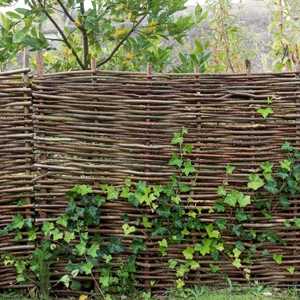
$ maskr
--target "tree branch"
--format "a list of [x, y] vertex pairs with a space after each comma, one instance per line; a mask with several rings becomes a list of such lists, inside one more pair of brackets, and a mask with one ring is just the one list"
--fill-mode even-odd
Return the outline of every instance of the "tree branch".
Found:
[[89, 63], [89, 43], [88, 36], [86, 30], [84, 26], [84, 15], [85, 13], [84, 0], [81, 0], [80, 3], [80, 10], [81, 16], [83, 23], [83, 25], [80, 25], [79, 29], [80, 29], [82, 34], [83, 52], [83, 62], [87, 70]]
[[62, 2], [61, 0], [57, 0], [57, 1], [63, 10], [63, 11], [68, 18], [76, 25], [76, 21], [73, 17], [69, 12]]
[[42, 3], [41, 0], [37, 0], [39, 3], [43, 11], [47, 17], [52, 23], [58, 31], [67, 47], [70, 49], [76, 60], [82, 69], [85, 69], [84, 65], [80, 59], [77, 53], [71, 44], [68, 40], [62, 29], [61, 29], [57, 23]]
[[147, 14], [144, 14], [137, 23], [133, 25], [131, 29], [124, 37], [114, 48], [108, 57], [103, 60], [97, 64], [97, 67], [99, 67], [105, 64], [110, 60], [112, 59], [112, 58], [123, 44], [125, 43], [130, 36], [137, 28], [143, 21], [146, 18]]

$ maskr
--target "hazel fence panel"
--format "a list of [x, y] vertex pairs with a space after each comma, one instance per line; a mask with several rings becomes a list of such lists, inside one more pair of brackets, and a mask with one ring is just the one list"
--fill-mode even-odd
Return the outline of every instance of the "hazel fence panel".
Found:
[[[225, 166], [229, 163], [237, 167], [229, 182], [238, 187], [244, 186], [250, 173], [258, 168], [260, 163], [267, 160], [275, 162], [282, 157], [281, 145], [286, 140], [299, 147], [299, 116], [300, 79], [296, 73], [228, 75], [154, 74], [150, 76], [142, 73], [77, 71], [65, 73], [48, 74], [32, 79], [32, 105], [31, 100], [31, 90], [24, 86], [19, 75], [5, 78], [0, 74], [0, 101], [1, 163], [5, 166], [0, 178], [0, 194], [1, 226], [5, 225], [17, 208], [14, 201], [21, 196], [29, 201], [27, 206], [21, 206], [28, 213], [32, 213], [32, 205], [37, 223], [54, 218], [62, 213], [67, 204], [65, 194], [75, 184], [83, 183], [90, 184], [98, 191], [100, 183], [121, 184], [128, 176], [135, 180], [145, 180], [155, 184], [165, 182], [173, 172], [172, 167], [168, 166], [168, 160], [174, 148], [170, 144], [171, 135], [185, 125], [188, 130], [187, 142], [193, 144], [194, 150], [191, 157], [199, 170], [196, 183], [193, 187], [193, 202], [183, 199], [184, 205], [202, 208], [201, 219], [213, 223], [217, 215], [208, 212], [217, 199], [216, 189], [225, 180]], [[282, 286], [300, 283], [300, 261], [297, 254], [300, 248], [300, 231], [284, 227], [283, 223], [286, 218], [295, 218], [300, 216], [300, 198], [291, 199], [291, 207], [285, 210], [274, 208], [272, 220], [268, 220], [251, 207], [252, 212], [255, 216], [246, 226], [258, 232], [267, 228], [275, 230], [285, 243], [278, 245], [266, 244], [259, 248], [255, 264], [250, 267], [252, 277], [261, 282]], [[138, 228], [137, 235], [145, 240], [148, 250], [139, 256], [137, 275], [138, 287], [149, 287], [152, 281], [157, 289], [165, 289], [174, 285], [175, 273], [166, 266], [169, 258], [180, 258], [188, 242], [177, 247], [171, 246], [167, 256], [161, 257], [158, 250], [157, 239], [152, 237], [142, 228]], [[115, 201], [106, 205], [99, 230], [103, 236], [113, 235], [124, 239], [129, 247], [131, 240], [122, 236], [122, 218], [125, 213], [131, 218], [147, 213], [150, 218], [156, 218], [151, 212], [138, 210], [121, 201]], [[191, 284], [223, 284], [225, 272], [234, 282], [246, 283], [243, 271], [235, 268], [227, 258], [220, 259], [221, 274], [210, 273], [210, 266], [213, 262], [209, 256], [198, 257], [201, 269], [189, 275], [187, 282]], [[272, 98], [273, 115], [264, 120], [256, 111], [257, 108], [266, 106], [267, 98]], [[262, 255], [264, 250], [285, 256], [281, 265]], [[17, 80], [20, 87], [6, 95], [10, 80]], [[12, 275], [1, 284], [0, 288], [14, 283]], [[8, 244], [8, 237], [0, 239], [0, 250]], [[291, 265], [295, 267], [295, 272], [292, 276], [286, 269]], [[6, 274], [7, 268], [1, 267], [0, 278]], [[62, 266], [57, 266], [57, 275], [62, 273]], [[227, 236], [225, 240], [234, 242], [233, 236]], [[193, 240], [200, 240], [202, 236], [194, 236]], [[228, 214], [226, 218], [230, 220], [234, 217]]]
[[[12, 217], [17, 213], [25, 217], [33, 217], [34, 210], [33, 187], [33, 175], [32, 171], [33, 161], [33, 137], [32, 114], [31, 110], [32, 106], [32, 102], [31, 89], [29, 85], [29, 69], [18, 70], [0, 73], [0, 230], [11, 222]], [[23, 240], [15, 241], [12, 235], [8, 235], [0, 237], [0, 251], [10, 250], [14, 254], [21, 256], [25, 256], [34, 249], [34, 245]], [[16, 275], [14, 269], [3, 265], [4, 261], [0, 261], [0, 288], [14, 285]]]
[[[50, 218], [57, 216], [66, 204], [65, 193], [71, 186], [80, 183], [90, 183], [97, 189], [98, 184], [107, 182], [121, 184], [126, 177], [158, 183], [166, 181], [173, 170], [167, 164], [172, 150], [170, 143], [171, 135], [183, 126], [189, 129], [187, 140], [195, 146], [192, 156], [200, 171], [193, 192], [193, 204], [184, 199], [186, 205], [194, 205], [203, 209], [202, 219], [213, 221], [216, 215], [207, 213], [217, 198], [216, 189], [224, 180], [224, 167], [228, 162], [237, 167], [231, 182], [234, 186], [246, 184], [247, 176], [266, 160], [277, 161], [281, 156], [280, 146], [286, 140], [298, 145], [300, 79], [294, 73], [278, 74], [229, 75], [202, 75], [198, 78], [194, 75], [155, 75], [151, 77], [138, 73], [99, 72], [93, 73], [86, 71], [44, 75], [41, 79], [36, 77], [33, 81], [35, 149], [43, 159], [36, 160], [35, 165], [42, 175], [36, 182], [35, 198], [39, 205], [37, 212]], [[280, 265], [260, 255], [251, 269], [251, 273], [258, 281], [281, 285], [298, 283], [300, 274], [297, 250], [300, 246], [300, 232], [283, 227], [284, 218], [299, 216], [299, 199], [293, 199], [291, 208], [287, 210], [273, 210], [273, 219], [268, 221], [259, 215], [246, 225], [258, 231], [266, 228], [275, 229], [286, 245], [265, 245], [263, 249], [258, 249], [259, 254], [267, 248], [271, 253], [284, 253], [285, 261]], [[174, 285], [175, 275], [167, 266], [168, 259], [180, 256], [185, 246], [171, 247], [167, 257], [160, 257], [156, 240], [140, 229], [138, 234], [146, 240], [147, 252], [139, 258], [138, 280], [140, 286], [149, 286], [149, 282], [156, 282], [156, 288], [166, 288]], [[107, 204], [100, 231], [122, 237], [122, 214], [127, 213], [133, 215], [142, 213], [121, 202]], [[190, 276], [189, 283], [213, 284], [223, 282], [223, 276], [209, 272], [212, 259], [208, 257], [199, 257], [201, 269]], [[243, 271], [236, 269], [225, 259], [220, 260], [221, 269], [233, 280], [241, 283], [245, 282]], [[273, 115], [265, 120], [255, 110], [266, 105], [267, 97], [272, 98]], [[292, 276], [285, 270], [289, 265], [298, 266], [298, 271]]]

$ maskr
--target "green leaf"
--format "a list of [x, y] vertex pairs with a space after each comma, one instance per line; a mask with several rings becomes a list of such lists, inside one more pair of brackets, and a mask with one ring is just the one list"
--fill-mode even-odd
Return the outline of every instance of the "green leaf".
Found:
[[53, 231], [54, 227], [54, 224], [51, 222], [45, 222], [44, 224], [43, 222], [42, 229], [42, 230], [45, 236], [49, 236], [52, 229]]
[[192, 153], [193, 149], [193, 145], [189, 144], [185, 144], [183, 147], [183, 152], [184, 154], [188, 154]]
[[60, 216], [57, 220], [56, 223], [64, 227], [67, 227], [68, 219], [69, 218], [65, 215]]
[[88, 275], [92, 273], [92, 270], [94, 266], [90, 261], [88, 262], [87, 262], [83, 264], [81, 264], [81, 270], [84, 274]]
[[235, 169], [235, 167], [229, 164], [228, 164], [225, 166], [226, 172], [227, 175], [232, 175]]
[[290, 159], [286, 159], [281, 161], [280, 160], [280, 164], [281, 168], [289, 172], [290, 170], [291, 172], [292, 161]]
[[81, 196], [84, 196], [88, 194], [93, 193], [93, 191], [91, 187], [92, 186], [84, 185], [77, 185], [73, 187], [70, 191], [71, 192], [77, 194]]
[[215, 230], [213, 224], [208, 224], [210, 225], [206, 225], [205, 228], [210, 239], [211, 238], [219, 238], [220, 236], [220, 232], [217, 230]]
[[177, 279], [176, 282], [176, 287], [177, 289], [181, 289], [185, 286], [185, 282], [181, 279]]
[[286, 141], [281, 147], [281, 149], [287, 152], [293, 152], [295, 149], [290, 143]]
[[142, 223], [144, 227], [148, 229], [152, 227], [153, 224], [150, 222], [148, 217], [144, 216], [143, 218], [142, 216]]
[[279, 254], [273, 254], [273, 260], [278, 264], [282, 264], [283, 256]]
[[25, 220], [23, 216], [22, 215], [18, 213], [19, 214], [17, 214], [12, 218], [11, 227], [13, 229], [21, 229], [23, 228], [25, 224]]
[[82, 240], [83, 241], [79, 241], [81, 242], [75, 246], [78, 255], [81, 256], [85, 255], [86, 251], [86, 242]]
[[249, 205], [250, 203], [251, 205], [251, 199], [249, 195], [245, 195], [241, 196], [238, 200], [240, 207], [243, 208]]
[[217, 190], [217, 194], [221, 197], [222, 197], [226, 196], [227, 192], [224, 186], [219, 186]]
[[190, 260], [194, 259], [193, 258], [194, 253], [195, 251], [193, 247], [188, 247], [182, 252], [185, 258], [185, 259]]
[[264, 107], [266, 108], [260, 108], [256, 110], [265, 120], [269, 115], [271, 115], [273, 112], [272, 108], [268, 107]]
[[171, 141], [171, 144], [176, 145], [181, 145], [183, 142], [183, 136], [181, 132], [177, 132], [176, 134], [175, 132]]
[[174, 259], [170, 259], [169, 258], [168, 263], [169, 268], [174, 269], [175, 269], [178, 263], [178, 261]]
[[179, 167], [177, 168], [181, 168], [183, 163], [183, 159], [178, 156], [177, 154], [173, 153], [171, 159], [169, 161], [169, 165]]
[[185, 160], [183, 166], [182, 172], [183, 172], [185, 176], [189, 176], [191, 174], [196, 172], [196, 170], [194, 166], [191, 161], [192, 160]]
[[29, 230], [28, 233], [28, 239], [29, 241], [33, 241], [36, 240], [37, 236], [36, 230], [33, 228]]
[[164, 240], [158, 241], [160, 253], [164, 256], [166, 255], [168, 247], [168, 243], [166, 239], [162, 239]]
[[239, 269], [240, 268], [242, 267], [241, 260], [240, 258], [235, 258], [232, 263], [233, 266]]
[[295, 267], [291, 266], [289, 266], [288, 268], [287, 266], [287, 270], [290, 274], [294, 274], [295, 270]]
[[63, 283], [67, 288], [69, 287], [71, 280], [70, 276], [69, 275], [66, 275], [62, 276], [59, 280], [59, 282]]
[[91, 246], [92, 247], [88, 248], [87, 253], [87, 255], [93, 257], [91, 258], [96, 258], [97, 256], [97, 252], [99, 249], [100, 248], [98, 243], [94, 242]]
[[65, 231], [64, 234], [64, 240], [68, 243], [69, 243], [73, 240], [75, 239], [75, 235], [74, 232]]
[[212, 239], [204, 239], [201, 244], [196, 244], [195, 247], [195, 251], [200, 252], [202, 256], [206, 256], [205, 255], [210, 253], [211, 251]]
[[60, 229], [56, 228], [49, 233], [51, 234], [54, 241], [57, 241], [63, 238], [63, 232], [62, 232], [58, 230]]
[[179, 204], [181, 203], [181, 199], [179, 195], [174, 195], [176, 196], [172, 196], [171, 199], [172, 202], [178, 205]]
[[248, 178], [248, 188], [249, 188], [256, 191], [257, 190], [263, 186], [264, 185], [264, 181], [259, 175], [255, 174], [250, 174]]
[[136, 231], [136, 227], [134, 226], [130, 226], [130, 225], [126, 223], [127, 224], [123, 224], [122, 228], [125, 236], [127, 236], [135, 232]]

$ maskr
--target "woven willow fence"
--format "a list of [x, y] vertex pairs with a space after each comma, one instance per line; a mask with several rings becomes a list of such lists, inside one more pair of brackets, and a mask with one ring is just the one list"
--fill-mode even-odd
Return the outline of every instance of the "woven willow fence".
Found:
[[[194, 146], [193, 159], [199, 169], [199, 173], [193, 193], [193, 201], [192, 205], [203, 208], [203, 220], [213, 222], [216, 216], [207, 212], [217, 198], [216, 189], [224, 181], [224, 166], [229, 163], [237, 167], [230, 184], [240, 186], [246, 183], [248, 175], [264, 161], [277, 161], [281, 156], [280, 146], [286, 140], [300, 147], [300, 80], [295, 73], [240, 75], [174, 75], [155, 75], [151, 77], [140, 73], [125, 73], [80, 71], [67, 73], [51, 74], [33, 78], [31, 89], [26, 87], [26, 78], [22, 74], [0, 75], [0, 149], [1, 153], [0, 194], [1, 227], [8, 223], [12, 214], [19, 210], [26, 214], [34, 214], [37, 223], [57, 217], [66, 207], [65, 192], [77, 183], [89, 183], [97, 189], [99, 184], [107, 182], [121, 184], [126, 177], [157, 183], [166, 181], [173, 171], [167, 162], [172, 151], [170, 142], [172, 134], [184, 126], [190, 130], [186, 140]], [[300, 232], [283, 226], [284, 218], [300, 217], [300, 199], [293, 199], [289, 210], [273, 210], [273, 219], [269, 221], [258, 216], [245, 225], [258, 231], [267, 228], [274, 229], [286, 245], [265, 245], [269, 251], [284, 255], [284, 262], [278, 266], [271, 258], [259, 257], [251, 268], [252, 276], [260, 282], [283, 286], [300, 283]], [[154, 280], [157, 288], [164, 289], [174, 285], [175, 274], [167, 266], [168, 259], [181, 257], [185, 245], [170, 248], [168, 257], [160, 257], [156, 241], [141, 229], [136, 233], [147, 241], [147, 252], [139, 257], [137, 275], [139, 288], [147, 286]], [[225, 259], [220, 261], [222, 271], [219, 275], [209, 272], [212, 259], [208, 256], [199, 258], [200, 269], [189, 276], [188, 282], [192, 284], [223, 284], [225, 272], [234, 282], [245, 283], [243, 273]], [[105, 209], [100, 231], [103, 236], [110, 235], [122, 236], [122, 216], [126, 213], [133, 217], [142, 213], [123, 202], [116, 201], [108, 204]], [[11, 247], [12, 251], [26, 255], [34, 246], [27, 243], [15, 243], [8, 237], [0, 238], [0, 251]], [[0, 270], [0, 288], [9, 287], [15, 284], [13, 271], [2, 266]], [[267, 120], [256, 113], [258, 107], [265, 104], [268, 97], [273, 97], [272, 108], [274, 112]], [[17, 206], [16, 199], [28, 199], [28, 205]], [[285, 269], [291, 265], [295, 266], [295, 272], [292, 276]], [[57, 266], [56, 274], [61, 276], [62, 266]]]

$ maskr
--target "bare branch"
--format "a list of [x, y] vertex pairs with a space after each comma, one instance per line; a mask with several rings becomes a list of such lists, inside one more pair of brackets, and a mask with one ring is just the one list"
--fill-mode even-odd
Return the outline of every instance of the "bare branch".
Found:
[[70, 49], [76, 60], [82, 69], [85, 69], [84, 65], [79, 57], [77, 53], [71, 44], [66, 36], [63, 31], [51, 15], [47, 10], [41, 1], [42, 0], [37, 0], [39, 3], [45, 14], [58, 31], [67, 47]]

